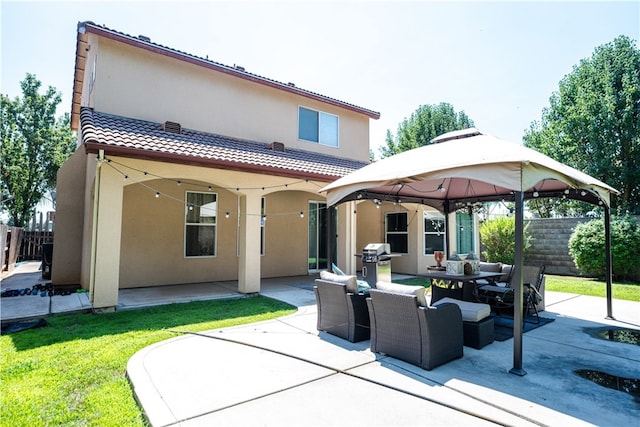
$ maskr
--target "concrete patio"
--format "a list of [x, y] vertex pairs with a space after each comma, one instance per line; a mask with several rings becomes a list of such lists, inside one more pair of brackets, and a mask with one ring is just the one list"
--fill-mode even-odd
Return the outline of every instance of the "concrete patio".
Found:
[[[554, 318], [554, 322], [523, 334], [523, 366], [528, 375], [521, 377], [508, 373], [513, 363], [513, 339], [496, 342], [480, 350], [465, 347], [463, 358], [429, 371], [383, 355], [370, 353], [367, 341], [355, 344], [315, 330], [316, 310], [311, 277], [263, 280], [261, 294], [298, 306], [298, 311], [293, 315], [266, 322], [181, 336], [143, 349], [130, 359], [127, 369], [135, 394], [153, 426], [240, 425], [489, 425], [636, 425], [640, 415], [639, 396], [599, 385], [576, 374], [579, 369], [601, 371], [624, 378], [640, 379], [640, 346], [595, 338], [590, 330], [617, 327], [640, 329], [640, 303], [613, 300], [614, 320], [606, 320], [606, 301], [602, 298], [547, 292], [545, 317]], [[175, 297], [180, 286], [122, 291], [119, 303], [121, 309], [161, 303]], [[182, 289], [186, 300], [211, 298], [213, 285], [191, 285]], [[217, 297], [242, 297], [234, 291], [235, 282], [216, 284]], [[10, 300], [47, 299], [37, 296], [2, 298], [2, 320], [6, 320], [6, 305]]]

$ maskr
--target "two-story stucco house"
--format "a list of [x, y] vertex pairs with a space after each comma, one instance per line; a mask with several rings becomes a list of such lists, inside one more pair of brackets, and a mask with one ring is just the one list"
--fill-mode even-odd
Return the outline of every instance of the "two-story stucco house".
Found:
[[[71, 123], [78, 134], [78, 149], [59, 171], [52, 279], [54, 284], [79, 284], [89, 291], [94, 309], [116, 307], [119, 289], [127, 288], [231, 280], [237, 280], [240, 293], [259, 292], [261, 278], [303, 275], [327, 268], [327, 215], [336, 215], [335, 263], [353, 274], [358, 267], [358, 259], [352, 255], [368, 242], [398, 240], [398, 233], [406, 235], [401, 245], [409, 256], [399, 259], [394, 270], [412, 273], [422, 270], [429, 255], [427, 246], [441, 230], [433, 229], [434, 217], [422, 207], [349, 202], [328, 210], [320, 187], [369, 163], [369, 120], [380, 118], [377, 112], [251, 73], [243, 68], [227, 66], [152, 42], [148, 37], [127, 35], [87, 21], [78, 24]], [[443, 239], [435, 237], [437, 247]]]

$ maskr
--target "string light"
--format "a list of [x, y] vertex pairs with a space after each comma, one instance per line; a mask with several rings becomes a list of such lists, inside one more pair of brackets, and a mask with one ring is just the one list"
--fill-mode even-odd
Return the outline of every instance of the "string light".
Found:
[[[175, 180], [156, 175], [147, 171], [143, 171], [117, 162], [110, 159], [96, 159], [103, 162], [122, 175], [125, 180], [129, 179], [130, 175], [120, 170], [116, 165], [133, 170], [147, 176], [152, 176], [159, 179], [175, 182], [179, 186], [184, 182], [180, 180]], [[174, 197], [169, 194], [163, 194], [144, 182], [133, 179], [135, 183], [144, 187], [152, 191], [156, 199], [159, 198], [161, 194], [165, 197], [185, 205], [184, 199]], [[235, 188], [238, 193], [241, 189], [254, 190], [259, 189], [288, 188], [289, 184], [293, 185], [305, 182], [309, 183], [309, 179], [295, 181], [292, 183], [288, 183], [279, 185], [260, 187]], [[277, 216], [298, 215], [302, 218], [304, 217], [304, 211], [298, 211], [294, 212], [284, 212], [272, 214]], [[198, 187], [206, 187], [208, 191], [212, 190], [214, 186], [206, 184], [204, 185], [193, 182], [188, 182], [187, 185]], [[259, 214], [246, 213], [247, 216], [253, 216], [260, 215], [263, 222], [266, 221], [267, 215]], [[188, 211], [193, 211], [194, 207], [202, 208], [202, 206], [195, 204], [187, 204]], [[232, 212], [226, 210], [224, 218], [229, 218]], [[217, 188], [228, 190], [232, 190], [232, 188], [216, 187]], [[328, 207], [321, 207], [316, 210], [330, 209]], [[320, 187], [316, 182], [311, 183]]]

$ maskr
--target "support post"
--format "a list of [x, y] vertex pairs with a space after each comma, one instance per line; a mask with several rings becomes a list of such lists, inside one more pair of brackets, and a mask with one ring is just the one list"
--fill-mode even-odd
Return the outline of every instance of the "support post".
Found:
[[527, 374], [523, 367], [522, 359], [523, 311], [523, 251], [524, 231], [523, 216], [524, 204], [524, 193], [518, 190], [515, 194], [515, 246], [514, 269], [514, 275], [512, 285], [515, 291], [514, 298], [514, 312], [513, 335], [514, 344], [513, 355], [513, 367], [509, 372], [516, 375], [523, 376]]
[[607, 310], [607, 314], [606, 318], [609, 319], [616, 320], [615, 319], [612, 313], [612, 257], [611, 234], [611, 224], [610, 206], [605, 205], [604, 219], [605, 225], [605, 248], [606, 270], [605, 269], [606, 277], [606, 288]]
[[334, 210], [333, 206], [329, 206], [327, 203], [326, 207], [327, 211], [326, 210], [327, 232], [326, 238], [327, 252], [327, 270], [329, 271], [333, 270], [331, 265], [334, 257], [333, 250], [334, 252], [335, 234], [335, 228], [333, 210]]

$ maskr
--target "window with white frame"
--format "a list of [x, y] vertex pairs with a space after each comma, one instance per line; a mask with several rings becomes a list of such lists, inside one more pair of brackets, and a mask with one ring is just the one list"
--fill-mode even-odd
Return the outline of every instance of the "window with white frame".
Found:
[[216, 237], [217, 215], [217, 193], [209, 193], [191, 192], [187, 191], [185, 202], [185, 257], [207, 257], [216, 255]]
[[387, 213], [385, 218], [386, 242], [390, 244], [391, 251], [395, 253], [408, 253], [408, 231], [407, 212], [396, 212], [392, 213]]
[[425, 211], [423, 212], [424, 234], [424, 255], [432, 255], [436, 251], [445, 251], [445, 244], [446, 228], [444, 215], [443, 215], [438, 212]]
[[338, 116], [323, 112], [314, 110], [300, 106], [299, 109], [299, 139], [315, 142], [320, 144], [334, 147], [338, 147], [339, 137], [339, 121]]

